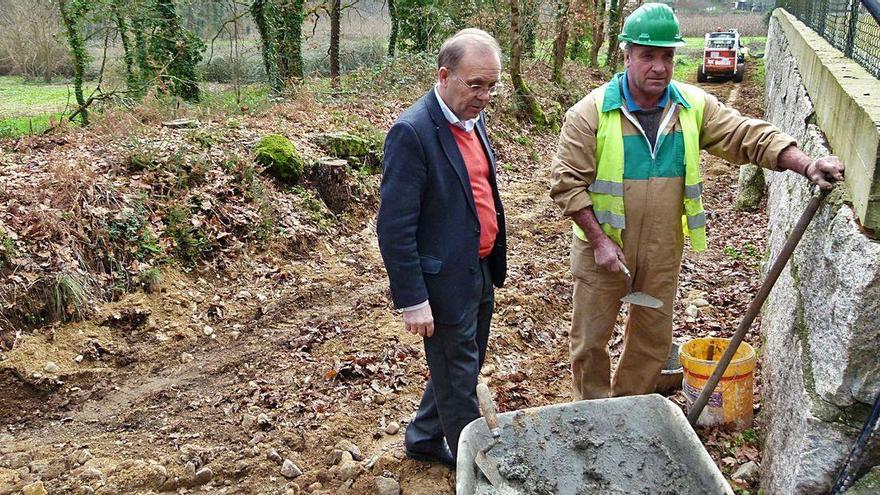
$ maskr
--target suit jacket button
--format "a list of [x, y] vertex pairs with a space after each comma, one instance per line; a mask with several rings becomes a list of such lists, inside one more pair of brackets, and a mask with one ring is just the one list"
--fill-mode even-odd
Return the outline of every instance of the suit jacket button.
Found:
[[477, 269], [474, 267], [470, 267], [469, 271], [470, 271], [471, 274], [475, 274], [477, 273]]

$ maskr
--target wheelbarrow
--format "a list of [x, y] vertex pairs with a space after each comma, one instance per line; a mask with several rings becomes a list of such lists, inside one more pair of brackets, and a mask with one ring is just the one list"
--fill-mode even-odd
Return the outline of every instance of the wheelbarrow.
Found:
[[[464, 428], [459, 441], [456, 475], [456, 495], [549, 494], [734, 494], [687, 420], [680, 408], [657, 394], [647, 395], [573, 402], [526, 409], [499, 414], [497, 420], [500, 435], [494, 437], [484, 418], [478, 418]], [[485, 458], [489, 458], [497, 471], [495, 485], [484, 475]], [[478, 467], [477, 456], [484, 459]], [[497, 473], [504, 479], [497, 482]]]

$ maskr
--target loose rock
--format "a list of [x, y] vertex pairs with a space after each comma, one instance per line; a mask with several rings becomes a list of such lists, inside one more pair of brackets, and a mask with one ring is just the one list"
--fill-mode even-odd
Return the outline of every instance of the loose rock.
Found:
[[275, 449], [270, 449], [268, 453], [267, 454], [267, 458], [273, 462], [277, 464], [282, 464], [284, 460], [278, 453]]
[[45, 364], [44, 369], [47, 373], [51, 373], [53, 374], [58, 373], [59, 369], [59, 368], [55, 363], [50, 361]]
[[32, 459], [30, 455], [24, 452], [14, 452], [0, 457], [0, 467], [3, 467], [15, 470], [23, 467], [27, 467], [31, 463]]
[[49, 495], [45, 488], [42, 481], [38, 481], [38, 482], [27, 485], [22, 488], [22, 495]]
[[695, 317], [698, 315], [699, 311], [698, 307], [696, 305], [692, 304], [688, 306], [687, 306], [685, 310], [685, 314], [691, 317]]
[[182, 352], [180, 356], [180, 361], [183, 363], [188, 363], [193, 361], [195, 357], [191, 354], [186, 352]]
[[386, 477], [376, 477], [376, 483], [378, 495], [400, 495], [400, 486], [398, 482], [392, 478]]
[[335, 448], [344, 451], [350, 452], [352, 456], [355, 461], [359, 461], [363, 460], [363, 456], [358, 446], [357, 446], [349, 440], [341, 440], [336, 444]]
[[93, 456], [89, 449], [81, 449], [77, 455], [76, 460], [77, 464], [83, 465], [93, 458]]
[[285, 459], [282, 466], [281, 473], [285, 478], [292, 479], [302, 475], [302, 471], [294, 462], [289, 459]]
[[209, 336], [213, 335], [214, 332], [213, 328], [207, 325], [206, 324], [203, 328], [203, 333], [205, 336]]
[[400, 429], [400, 425], [396, 422], [391, 422], [386, 426], [385, 430], [386, 434], [390, 435], [394, 435], [399, 432]]
[[353, 480], [355, 478], [359, 475], [361, 471], [361, 467], [359, 463], [352, 461], [345, 461], [340, 465], [338, 475], [340, 480], [345, 481]]
[[95, 481], [99, 481], [104, 478], [104, 474], [99, 470], [92, 467], [90, 467], [83, 470], [78, 476], [80, 480], [86, 482]]
[[214, 473], [210, 467], [205, 467], [195, 472], [195, 481], [196, 485], [203, 485], [209, 483], [213, 478]]
[[339, 464], [341, 462], [343, 451], [338, 449], [333, 449], [330, 454], [328, 460], [327, 464], [331, 466]]
[[732, 478], [736, 480], [750, 481], [755, 478], [759, 470], [759, 466], [753, 461], [748, 461], [737, 469]]
[[266, 428], [270, 426], [271, 426], [271, 420], [268, 415], [264, 413], [260, 413], [257, 418], [257, 422], [261, 427]]

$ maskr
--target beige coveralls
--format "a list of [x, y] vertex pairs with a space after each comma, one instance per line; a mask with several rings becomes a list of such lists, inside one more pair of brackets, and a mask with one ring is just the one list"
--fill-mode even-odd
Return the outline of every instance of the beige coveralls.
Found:
[[[574, 283], [570, 352], [574, 400], [652, 393], [671, 346], [673, 300], [676, 293], [684, 242], [682, 228], [684, 178], [650, 172], [647, 177], [628, 178], [630, 167], [638, 166], [651, 171], [657, 164], [631, 164], [629, 152], [624, 152], [624, 198], [626, 226], [622, 234], [624, 254], [634, 278], [634, 289], [659, 298], [664, 304], [659, 310], [631, 305], [625, 331], [624, 348], [612, 383], [610, 375], [610, 355], [608, 346], [626, 289], [626, 280], [622, 273], [612, 273], [597, 267], [590, 244], [572, 236], [571, 267]], [[595, 180], [596, 130], [600, 119], [593, 92], [568, 110], [551, 167], [551, 197], [568, 216], [592, 204], [586, 188]], [[704, 93], [705, 103], [700, 139], [701, 148], [736, 164], [751, 162], [775, 171], [778, 154], [796, 141], [768, 123], [741, 116], [738, 111], [725, 106], [712, 95]], [[657, 132], [666, 134], [663, 146], [681, 146], [680, 139], [670, 139], [681, 130], [677, 114], [682, 105], [671, 99], [664, 113], [676, 112], [666, 127]], [[644, 134], [623, 114], [621, 120], [623, 137]], [[683, 171], [683, 149], [665, 150], [681, 161]]]

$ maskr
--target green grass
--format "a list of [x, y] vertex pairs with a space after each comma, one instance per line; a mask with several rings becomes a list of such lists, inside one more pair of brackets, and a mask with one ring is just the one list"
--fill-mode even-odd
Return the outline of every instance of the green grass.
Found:
[[[76, 105], [72, 84], [46, 84], [25, 82], [21, 77], [3, 76], [0, 80], [0, 114], [9, 117], [18, 117], [37, 116], [49, 113], [62, 111], [66, 107], [75, 109]], [[90, 93], [95, 87], [93, 83], [87, 83], [83, 89], [86, 94]]]
[[[76, 107], [72, 84], [47, 84], [26, 82], [20, 77], [5, 76], [0, 78], [0, 134], [0, 138], [16, 137], [22, 135], [41, 132], [50, 127], [50, 120], [57, 122], [65, 110], [70, 111]], [[83, 91], [90, 92], [94, 89], [94, 84], [87, 84]]]
[[15, 138], [23, 135], [40, 134], [51, 126], [52, 121], [57, 122], [62, 113], [54, 113], [54, 114], [30, 117], [16, 117], [0, 119], [0, 138]]

